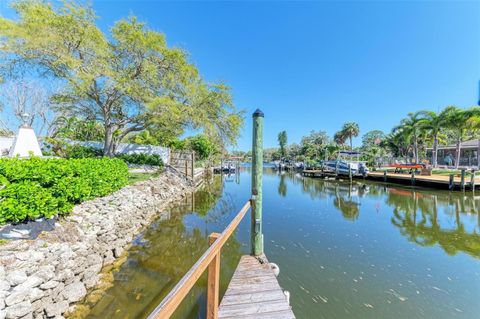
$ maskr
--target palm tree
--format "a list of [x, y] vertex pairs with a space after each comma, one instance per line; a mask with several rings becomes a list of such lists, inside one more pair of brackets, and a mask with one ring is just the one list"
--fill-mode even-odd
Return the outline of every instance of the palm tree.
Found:
[[335, 143], [341, 146], [343, 146], [345, 143], [346, 137], [343, 131], [339, 131], [335, 133], [333, 139]]
[[458, 168], [459, 166], [461, 151], [461, 144], [465, 137], [466, 132], [471, 126], [469, 120], [472, 116], [472, 114], [462, 109], [458, 108], [454, 106], [449, 106], [442, 112], [445, 116], [446, 120], [446, 127], [450, 128], [453, 132], [455, 138], [456, 144], [456, 153], [455, 168]]
[[343, 132], [344, 136], [349, 139], [350, 143], [350, 148], [353, 150], [352, 138], [358, 136], [360, 131], [359, 130], [359, 126], [357, 123], [353, 122], [348, 122], [343, 125], [341, 132]]
[[431, 111], [424, 110], [426, 111], [420, 111], [419, 114], [424, 117], [422, 123], [423, 128], [427, 130], [431, 135], [433, 139], [432, 162], [433, 167], [437, 167], [438, 163], [438, 151], [439, 135], [441, 131], [446, 125], [446, 116], [444, 112], [438, 113]]
[[413, 113], [409, 113], [407, 118], [403, 119], [398, 126], [393, 129], [394, 132], [401, 130], [405, 134], [410, 136], [412, 140], [413, 144], [413, 154], [415, 159], [415, 163], [419, 163], [419, 157], [418, 146], [420, 131], [425, 121], [422, 117], [421, 112], [417, 112]]

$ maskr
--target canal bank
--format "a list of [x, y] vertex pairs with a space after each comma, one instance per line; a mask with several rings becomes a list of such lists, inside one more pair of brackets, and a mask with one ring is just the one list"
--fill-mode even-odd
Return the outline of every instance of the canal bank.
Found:
[[66, 313], [73, 311], [76, 303], [82, 300], [89, 290], [94, 294], [109, 287], [109, 274], [103, 270], [115, 263], [118, 268], [126, 249], [141, 229], [150, 223], [155, 217], [164, 215], [169, 204], [185, 196], [193, 190], [191, 182], [168, 168], [161, 175], [155, 178], [128, 186], [110, 195], [89, 201], [76, 206], [70, 215], [56, 222], [54, 231], [43, 233], [35, 240], [19, 240], [4, 242], [0, 247], [0, 318], [61, 318]]
[[[275, 172], [266, 168], [264, 172], [264, 221], [265, 247], [270, 261], [279, 265], [281, 269], [278, 279], [282, 288], [290, 292], [290, 301], [297, 318], [441, 318], [474, 318], [480, 310], [476, 300], [480, 292], [480, 280], [478, 271], [480, 254], [480, 221], [478, 213], [480, 197], [467, 194], [359, 181], [352, 183], [303, 177], [298, 174]], [[89, 312], [86, 318], [105, 318], [115, 316], [126, 318], [145, 318], [208, 247], [208, 233], [222, 231], [242, 206], [249, 195], [251, 175], [248, 168], [242, 168], [239, 175], [218, 176], [206, 187], [172, 208], [167, 218], [155, 220], [133, 243], [126, 261], [114, 275], [113, 285]], [[242, 221], [237, 231], [224, 248], [222, 255], [220, 289], [222, 296], [241, 256], [249, 251], [249, 221]], [[206, 294], [206, 278], [202, 278], [174, 317], [179, 318], [204, 318]]]

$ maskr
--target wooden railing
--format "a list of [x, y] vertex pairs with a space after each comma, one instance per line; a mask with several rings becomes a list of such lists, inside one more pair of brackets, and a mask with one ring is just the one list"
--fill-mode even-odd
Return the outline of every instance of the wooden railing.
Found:
[[171, 316], [207, 268], [208, 268], [207, 299], [207, 319], [214, 319], [218, 318], [219, 295], [220, 261], [221, 250], [223, 246], [232, 234], [248, 211], [251, 207], [251, 200], [248, 200], [233, 220], [221, 234], [215, 233], [210, 234], [209, 239], [210, 246], [205, 252], [155, 309], [148, 317], [148, 319], [167, 319]]

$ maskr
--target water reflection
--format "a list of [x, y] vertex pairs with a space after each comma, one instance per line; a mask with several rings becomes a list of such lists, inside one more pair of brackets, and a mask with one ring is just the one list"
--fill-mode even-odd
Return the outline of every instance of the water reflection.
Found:
[[[436, 191], [424, 189], [414, 189], [397, 186], [355, 181], [353, 182], [308, 178], [304, 178], [298, 173], [282, 172], [279, 179], [278, 194], [282, 197], [287, 197], [287, 180], [294, 184], [301, 184], [303, 192], [309, 194], [311, 198], [328, 199], [333, 199], [333, 205], [346, 220], [353, 221], [359, 219], [362, 202], [361, 198], [384, 198], [384, 203], [392, 209], [391, 223], [400, 230], [400, 233], [410, 241], [422, 246], [430, 246], [439, 245], [448, 255], [454, 255], [459, 252], [463, 252], [480, 259], [480, 215], [477, 210], [480, 205], [480, 196], [470, 193]], [[266, 174], [273, 174], [268, 170]]]
[[[204, 252], [208, 246], [208, 235], [214, 231], [218, 231], [223, 220], [229, 214], [234, 211], [231, 198], [227, 195], [222, 197], [225, 180], [218, 176], [207, 182], [201, 190], [186, 197], [183, 202], [177, 203], [166, 213], [147, 228], [144, 233], [136, 239], [126, 262], [114, 277], [114, 284], [99, 302], [95, 304], [88, 315], [88, 318], [139, 318], [146, 317], [174, 286]], [[174, 318], [198, 318], [198, 314], [204, 312], [206, 294], [206, 276], [203, 276], [192, 290], [189, 296], [175, 314]], [[233, 235], [223, 248], [221, 262], [222, 266], [221, 289], [225, 290], [228, 279], [233, 273], [241, 254], [242, 245]]]

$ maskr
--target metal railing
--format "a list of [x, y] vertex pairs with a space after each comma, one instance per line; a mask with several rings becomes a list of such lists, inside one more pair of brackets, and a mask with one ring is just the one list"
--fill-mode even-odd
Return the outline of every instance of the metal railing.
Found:
[[220, 261], [221, 249], [233, 233], [252, 205], [252, 201], [248, 200], [239, 212], [222, 233], [213, 233], [209, 235], [209, 247], [205, 252], [182, 278], [171, 291], [153, 311], [148, 317], [148, 319], [167, 319], [172, 315], [207, 268], [208, 268], [207, 295], [207, 319], [214, 319], [218, 318], [219, 295]]

